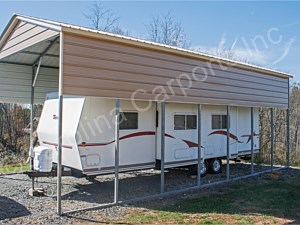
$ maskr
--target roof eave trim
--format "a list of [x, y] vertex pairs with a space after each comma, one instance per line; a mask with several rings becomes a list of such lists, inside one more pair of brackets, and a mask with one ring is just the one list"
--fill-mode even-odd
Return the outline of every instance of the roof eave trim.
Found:
[[1, 34], [0, 39], [0, 51], [2, 47], [4, 42], [5, 42], [10, 33], [18, 23], [20, 21], [16, 20], [17, 15], [15, 14], [14, 14], [11, 19], [10, 19], [8, 24], [6, 26]]
[[18, 20], [26, 22], [32, 24], [42, 27], [55, 31], [60, 32], [61, 30], [61, 26], [55, 25], [41, 21], [34, 19], [32, 19], [28, 17], [17, 15], [17, 17], [16, 17]]
[[161, 45], [163, 44], [155, 44], [147, 41], [143, 41], [135, 38], [125, 37], [108, 33], [104, 33], [100, 31], [98, 32], [93, 32], [89, 30], [85, 29], [80, 29], [76, 27], [61, 25], [62, 32], [71, 33], [91, 37], [109, 41], [114, 41], [146, 48], [180, 55], [209, 61], [212, 63], [222, 63], [229, 66], [262, 73], [283, 78], [293, 78], [293, 75], [257, 66], [251, 65], [236, 61], [222, 58], [215, 56], [211, 56], [204, 54], [194, 52], [190, 50], [180, 49], [176, 47]]

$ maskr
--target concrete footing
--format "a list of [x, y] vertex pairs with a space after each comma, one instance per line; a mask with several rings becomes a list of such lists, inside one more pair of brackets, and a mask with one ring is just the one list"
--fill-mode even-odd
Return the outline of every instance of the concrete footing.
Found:
[[45, 192], [43, 188], [36, 188], [34, 189], [30, 188], [29, 191], [29, 195], [35, 197], [37, 197], [44, 196]]

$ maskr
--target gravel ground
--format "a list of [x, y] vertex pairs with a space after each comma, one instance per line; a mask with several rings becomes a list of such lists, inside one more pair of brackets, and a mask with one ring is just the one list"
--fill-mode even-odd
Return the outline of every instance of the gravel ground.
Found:
[[[46, 195], [42, 197], [32, 197], [27, 194], [31, 186], [31, 181], [26, 175], [18, 174], [0, 176], [0, 224], [61, 224], [91, 222], [100, 222], [92, 220], [96, 214], [98, 220], [100, 214], [103, 219], [114, 218], [125, 215], [127, 211], [135, 207], [147, 207], [147, 206], [172, 204], [174, 201], [207, 191], [209, 192], [218, 191], [220, 185], [173, 196], [166, 197], [163, 199], [149, 200], [141, 202], [128, 206], [118, 206], [105, 209], [74, 213], [67, 217], [58, 217], [56, 214], [56, 178], [39, 178], [36, 183], [36, 187], [45, 189]], [[63, 177], [63, 199], [62, 203], [63, 211], [78, 209], [86, 207], [96, 206], [105, 203], [113, 202], [113, 195], [114, 179], [113, 175], [98, 176], [95, 181], [91, 182], [83, 178]], [[132, 198], [146, 196], [152, 194], [158, 194], [160, 190], [160, 172], [155, 170], [147, 170], [120, 174], [120, 200], [124, 200]], [[170, 169], [166, 170], [166, 191], [174, 190], [194, 186], [196, 181], [195, 177], [185, 168], [179, 169]], [[231, 165], [231, 177], [235, 177], [250, 174], [250, 164], [235, 163]], [[223, 173], [215, 175], [206, 175], [202, 180], [203, 184], [217, 181], [224, 180], [226, 168], [223, 165]], [[255, 171], [261, 171], [269, 169], [269, 166], [255, 166]], [[254, 177], [247, 180], [252, 180], [259, 179], [259, 177]]]

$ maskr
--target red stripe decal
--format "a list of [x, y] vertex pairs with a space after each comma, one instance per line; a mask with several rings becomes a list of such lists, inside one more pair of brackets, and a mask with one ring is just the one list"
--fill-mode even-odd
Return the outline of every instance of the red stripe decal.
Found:
[[[43, 145], [44, 144], [50, 145], [56, 147], [58, 146], [58, 144], [45, 141], [43, 141]], [[72, 146], [67, 146], [64, 145], [62, 146], [63, 148], [72, 149]]]
[[[247, 143], [249, 143], [250, 142], [252, 138], [251, 134], [249, 135], [243, 135], [240, 137], [248, 137]], [[259, 134], [256, 134], [254, 131], [253, 136], [254, 137], [255, 136], [259, 136]]]
[[155, 132], [153, 131], [146, 131], [142, 132], [138, 132], [126, 135], [122, 137], [120, 137], [120, 141], [121, 140], [134, 137], [140, 136], [155, 135]]
[[[155, 135], [155, 132], [153, 131], [145, 131], [143, 132], [138, 132], [126, 135], [119, 138], [119, 140], [123, 140], [129, 138], [141, 136]], [[113, 140], [113, 141], [105, 143], [93, 143], [85, 144], [83, 143], [78, 145], [78, 147], [90, 147], [101, 146], [105, 146], [111, 144], [115, 142], [115, 140]]]
[[[215, 131], [209, 134], [208, 136], [216, 134], [219, 134], [227, 136], [227, 131], [221, 130], [217, 130], [219, 131]], [[238, 142], [239, 143], [244, 143], [240, 141], [239, 141], [237, 137], [238, 136], [233, 135], [235, 134], [229, 133], [230, 138], [231, 138]]]
[[[156, 134], [155, 131], [145, 131], [141, 132], [138, 132], [130, 134], [120, 137], [119, 141], [120, 140], [122, 140], [135, 137], [142, 136], [154, 135]], [[115, 140], [112, 140], [114, 141], [103, 143], [86, 143], [78, 144], [78, 147], [88, 147], [105, 146], [111, 144], [115, 142]], [[199, 146], [195, 143], [183, 140], [189, 147], [192, 147]], [[172, 139], [176, 139], [175, 137], [168, 134], [165, 134], [165, 137], [172, 138]], [[187, 143], [188, 142], [190, 143]]]
[[176, 138], [170, 135], [165, 133], [165, 137], [168, 137], [174, 139]]
[[186, 140], [181, 140], [184, 142], [188, 145], [189, 148], [196, 147], [200, 146], [197, 144], [197, 143]]

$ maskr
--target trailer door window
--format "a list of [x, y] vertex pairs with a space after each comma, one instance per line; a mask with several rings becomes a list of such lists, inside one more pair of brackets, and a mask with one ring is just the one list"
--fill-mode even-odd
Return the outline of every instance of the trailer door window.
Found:
[[136, 112], [120, 112], [119, 123], [120, 123], [119, 126], [120, 130], [127, 130], [134, 129], [138, 129], [138, 113]]
[[186, 130], [197, 129], [197, 116], [195, 115], [185, 115], [179, 114], [181, 115], [174, 115], [174, 130]]
[[227, 129], [227, 115], [212, 115], [212, 129]]

